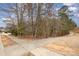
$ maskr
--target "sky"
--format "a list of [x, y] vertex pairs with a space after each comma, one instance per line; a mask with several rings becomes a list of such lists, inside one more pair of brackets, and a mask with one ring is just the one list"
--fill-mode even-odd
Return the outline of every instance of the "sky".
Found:
[[[68, 6], [68, 8], [70, 11], [74, 11], [72, 12], [73, 16], [71, 17], [72, 19], [77, 25], [79, 28], [79, 3], [55, 3], [53, 7], [54, 9], [58, 10], [59, 9], [64, 5]], [[7, 13], [5, 14], [4, 12], [0, 11], [0, 27], [5, 27], [6, 25], [3, 21], [3, 20], [8, 14]], [[0, 8], [8, 8], [8, 7], [5, 2], [4, 4], [2, 3], [0, 3]], [[14, 5], [9, 3], [8, 3], [8, 5]]]
[[68, 8], [71, 12], [72, 10], [72, 15], [74, 15], [70, 17], [77, 25], [79, 28], [79, 3], [59, 3], [61, 4], [58, 3], [56, 4], [55, 4], [54, 8], [57, 9], [58, 9], [62, 7], [64, 5], [68, 6]]

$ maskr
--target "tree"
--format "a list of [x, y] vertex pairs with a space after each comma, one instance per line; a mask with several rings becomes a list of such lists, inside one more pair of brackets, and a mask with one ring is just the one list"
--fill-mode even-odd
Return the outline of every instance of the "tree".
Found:
[[[58, 16], [55, 16], [54, 12], [55, 12], [53, 8], [54, 4], [46, 3], [36, 3], [38, 4], [32, 3], [21, 3], [17, 4], [18, 3], [11, 5], [7, 4], [8, 6], [7, 10], [6, 8], [0, 8], [0, 10], [1, 10], [7, 13], [9, 18], [10, 18], [12, 23], [11, 22], [11, 26], [9, 25], [10, 27], [9, 28], [7, 27], [10, 31], [12, 34], [17, 35], [21, 35], [19, 36], [26, 35], [30, 35], [35, 38], [42, 37], [46, 38], [44, 37], [54, 36], [58, 36], [68, 34], [70, 30], [71, 30], [76, 26], [74, 22], [70, 19], [68, 13], [69, 13], [68, 11], [68, 7], [66, 6], [61, 7], [58, 11]], [[13, 18], [12, 16], [13, 14]]]
[[61, 29], [64, 34], [69, 33], [70, 30], [74, 29], [75, 26], [76, 28], [76, 24], [72, 21], [71, 20], [69, 17], [68, 12], [69, 14], [68, 9], [68, 7], [67, 6], [63, 6], [59, 11], [59, 13], [61, 24]]
[[[10, 29], [10, 33], [11, 31], [13, 35], [13, 31], [14, 33], [15, 31], [16, 35], [21, 35], [25, 34], [25, 27], [26, 29], [25, 25], [25, 21], [24, 17], [26, 9], [25, 8], [25, 4], [21, 3], [23, 4], [16, 4], [18, 3], [15, 4], [11, 5], [13, 4], [8, 5], [10, 4], [5, 4], [9, 6], [8, 7], [7, 9], [3, 8], [1, 8], [2, 11], [6, 13], [10, 13], [8, 15], [10, 16], [8, 16], [12, 21], [12, 25]], [[14, 17], [12, 17], [13, 14]], [[13, 22], [13, 20], [14, 20], [14, 21]], [[13, 27], [13, 28], [12, 29], [12, 27]]]
[[[35, 26], [36, 24], [35, 29], [35, 37], [40, 37], [38, 36], [43, 37], [47, 37], [51, 34], [49, 34], [50, 32], [49, 28], [50, 30], [49, 26], [50, 27], [49, 23], [50, 25], [50, 20], [52, 15], [52, 11], [51, 11], [53, 4], [44, 4], [40, 3], [42, 4], [37, 4], [37, 15], [36, 20], [35, 24], [36, 22]], [[51, 16], [50, 14], [51, 12]]]

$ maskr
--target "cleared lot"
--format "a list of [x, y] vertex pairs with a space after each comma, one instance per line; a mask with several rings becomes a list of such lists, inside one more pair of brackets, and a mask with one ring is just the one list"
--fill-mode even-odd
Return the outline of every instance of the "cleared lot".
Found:
[[[0, 45], [0, 55], [16, 56], [18, 55], [18, 56], [22, 55], [26, 56], [30, 54], [28, 53], [35, 54], [35, 56], [39, 56], [37, 55], [44, 56], [42, 55], [46, 56], [45, 55], [49, 56], [52, 55], [50, 56], [61, 55], [79, 55], [79, 34], [71, 34], [69, 35], [68, 35], [60, 37], [56, 37], [52, 38], [54, 37], [43, 39], [36, 40], [38, 39], [31, 41], [26, 40], [28, 39], [24, 40], [26, 39], [22, 40], [17, 38], [15, 38], [11, 36], [7, 36], [9, 38], [5, 38], [6, 36], [4, 36], [0, 39], [4, 41], [0, 41], [2, 42], [2, 49]], [[41, 48], [42, 48], [44, 49], [39, 49]], [[3, 44], [6, 43], [5, 45]], [[9, 39], [11, 40], [8, 40]], [[39, 53], [38, 51], [39, 50]]]
[[65, 55], [79, 55], [79, 34], [75, 35], [77, 34], [74, 35], [65, 37], [60, 37], [59, 40], [56, 40], [52, 42], [45, 45], [43, 46], [46, 48], [52, 51]]

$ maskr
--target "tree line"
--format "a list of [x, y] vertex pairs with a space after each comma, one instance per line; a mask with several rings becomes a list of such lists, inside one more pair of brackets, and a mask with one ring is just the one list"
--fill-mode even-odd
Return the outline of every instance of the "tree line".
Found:
[[[8, 7], [7, 9], [5, 8], [0, 8], [0, 10], [8, 14], [8, 15], [7, 17], [11, 19], [11, 23], [5, 23], [7, 24], [6, 28], [6, 32], [8, 32], [12, 33], [12, 35], [18, 36], [22, 36], [26, 35], [31, 36], [34, 38], [40, 38], [53, 37], [60, 36], [64, 35], [69, 34], [69, 31], [74, 29], [76, 26], [75, 22], [71, 19], [70, 19], [68, 14], [70, 13], [67, 6], [62, 6], [59, 10], [55, 11], [54, 8], [54, 3], [15, 3], [17, 4], [13, 4], [9, 5], [11, 4], [5, 4], [9, 6]], [[57, 12], [56, 14], [53, 12]]]

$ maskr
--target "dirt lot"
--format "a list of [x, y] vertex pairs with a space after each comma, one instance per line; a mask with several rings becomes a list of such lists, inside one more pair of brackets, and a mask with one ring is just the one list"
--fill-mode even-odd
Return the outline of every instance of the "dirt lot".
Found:
[[73, 34], [75, 35], [71, 35], [64, 37], [60, 37], [59, 40], [56, 40], [53, 42], [45, 45], [44, 47], [52, 51], [54, 51], [58, 53], [60, 53], [64, 55], [79, 55], [79, 34]]
[[[42, 47], [47, 49], [53, 52], [54, 52], [65, 55], [69, 56], [70, 55], [74, 55], [72, 56], [77, 55], [79, 55], [79, 34], [77, 33], [72, 33], [71, 31], [71, 34], [64, 36], [58, 37], [54, 37], [42, 39], [30, 41], [26, 40], [22, 40], [21, 38], [21, 40], [16, 38], [15, 39], [18, 44], [19, 46], [17, 47], [21, 47], [26, 50], [30, 51], [39, 47]], [[3, 45], [9, 49], [10, 48], [6, 46], [9, 46], [15, 44], [16, 44], [14, 40], [13, 42], [14, 38], [13, 40], [10, 39], [12, 38], [10, 38], [5, 35], [3, 36], [1, 36], [1, 40], [3, 44]], [[13, 48], [12, 48], [12, 49], [16, 50]], [[28, 48], [27, 49], [27, 47], [28, 47]], [[8, 50], [8, 51], [9, 51], [10, 50]]]

